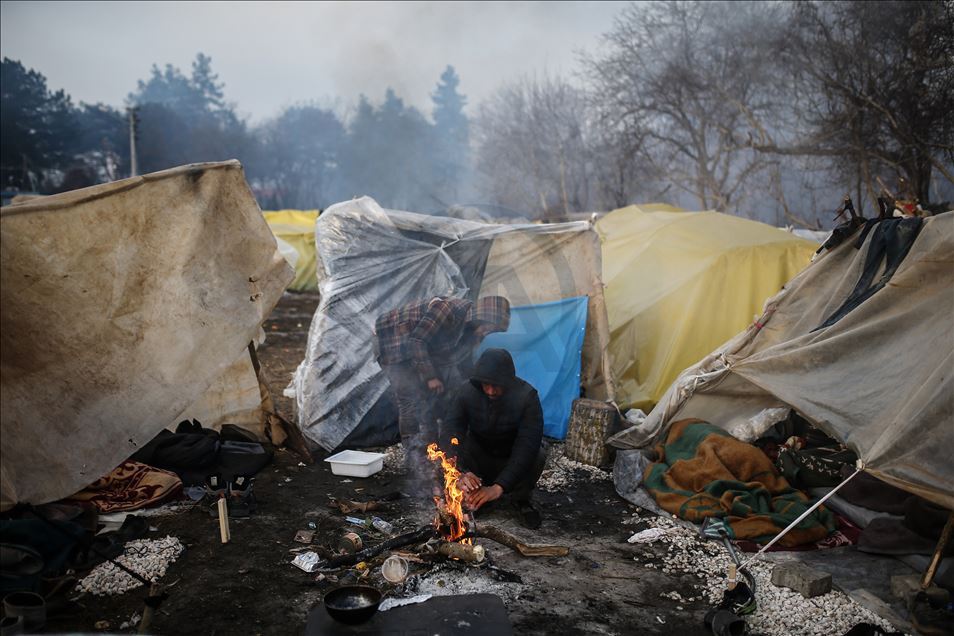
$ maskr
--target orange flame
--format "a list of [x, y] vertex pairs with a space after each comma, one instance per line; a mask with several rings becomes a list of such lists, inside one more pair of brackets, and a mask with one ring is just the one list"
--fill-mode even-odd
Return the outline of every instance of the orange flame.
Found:
[[[444, 496], [447, 513], [452, 517], [449, 540], [455, 541], [461, 538], [465, 533], [465, 529], [462, 506], [464, 494], [457, 484], [461, 474], [456, 465], [456, 458], [449, 458], [438, 447], [436, 443], [432, 443], [427, 448], [428, 458], [432, 461], [440, 460], [444, 475]], [[435, 503], [440, 506], [440, 499], [435, 496]], [[471, 543], [468, 539], [464, 543]]]

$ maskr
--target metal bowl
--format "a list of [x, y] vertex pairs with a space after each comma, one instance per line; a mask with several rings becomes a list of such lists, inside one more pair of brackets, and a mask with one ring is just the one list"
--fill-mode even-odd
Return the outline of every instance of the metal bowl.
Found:
[[324, 606], [331, 617], [338, 621], [349, 624], [358, 624], [370, 619], [376, 612], [382, 600], [382, 593], [373, 587], [356, 585], [339, 587], [326, 593], [324, 597]]

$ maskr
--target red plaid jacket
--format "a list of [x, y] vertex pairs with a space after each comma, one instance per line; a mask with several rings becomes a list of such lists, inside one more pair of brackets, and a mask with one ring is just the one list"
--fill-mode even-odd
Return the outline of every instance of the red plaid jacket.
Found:
[[480, 299], [475, 304], [468, 300], [436, 297], [431, 300], [404, 306], [381, 315], [376, 321], [375, 330], [378, 348], [378, 361], [381, 366], [410, 362], [424, 382], [437, 377], [432, 359], [445, 360], [456, 358], [461, 346], [472, 346], [477, 343], [461, 343], [465, 325], [470, 322], [480, 322], [492, 324], [495, 331], [506, 331], [509, 325], [510, 308], [507, 299], [500, 297], [488, 297]]

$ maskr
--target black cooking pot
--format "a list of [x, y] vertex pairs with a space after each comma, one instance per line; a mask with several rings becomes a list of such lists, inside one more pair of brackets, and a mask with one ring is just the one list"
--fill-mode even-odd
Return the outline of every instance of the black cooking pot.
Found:
[[331, 617], [338, 621], [349, 624], [358, 624], [370, 619], [376, 612], [382, 600], [382, 593], [373, 587], [353, 585], [355, 586], [345, 586], [334, 589], [324, 595], [324, 606]]

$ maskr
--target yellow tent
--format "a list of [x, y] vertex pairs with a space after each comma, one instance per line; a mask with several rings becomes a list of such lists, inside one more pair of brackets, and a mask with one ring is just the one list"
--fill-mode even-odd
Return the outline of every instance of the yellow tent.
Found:
[[291, 250], [286, 256], [295, 268], [295, 277], [288, 289], [296, 291], [317, 291], [315, 240], [315, 223], [319, 214], [319, 210], [280, 210], [262, 212], [269, 226], [279, 242], [283, 254]]
[[609, 351], [617, 388], [617, 400], [621, 408], [642, 408], [648, 412], [682, 370], [694, 364], [744, 328], [760, 313], [764, 302], [807, 265], [819, 245], [762, 223], [715, 212], [689, 212], [663, 204], [625, 207], [607, 214], [595, 224], [602, 240], [605, 297], [611, 335]]

